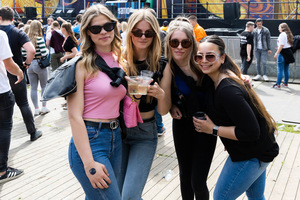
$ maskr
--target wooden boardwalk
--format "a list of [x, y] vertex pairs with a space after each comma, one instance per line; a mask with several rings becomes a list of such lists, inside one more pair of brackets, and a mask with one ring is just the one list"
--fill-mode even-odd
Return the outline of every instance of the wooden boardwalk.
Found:
[[[0, 185], [0, 200], [15, 200], [24, 199], [28, 200], [63, 199], [75, 199], [84, 200], [84, 194], [82, 189], [70, 170], [68, 162], [68, 145], [71, 135], [71, 133], [66, 111], [61, 108], [61, 104], [65, 101], [62, 99], [57, 99], [49, 102], [47, 107], [52, 111], [46, 115], [35, 117], [35, 121], [38, 128], [43, 131], [43, 136], [35, 142], [29, 141], [29, 136], [26, 131], [21, 115], [17, 106], [15, 106], [14, 123], [12, 134], [12, 139], [9, 157], [9, 166], [24, 169], [25, 173], [23, 176], [17, 179]], [[277, 138], [280, 148], [280, 153], [274, 161], [269, 165], [267, 173], [266, 189], [265, 194], [267, 199], [272, 200], [300, 200], [300, 153], [299, 148], [300, 138], [300, 134], [280, 132]], [[159, 138], [157, 151], [147, 183], [144, 190], [143, 197], [144, 200], [174, 200], [181, 199], [178, 172], [178, 165], [174, 148], [172, 134], [172, 122], [170, 116], [167, 115], [163, 117], [167, 131], [165, 135]], [[208, 180], [208, 185], [212, 199], [213, 190], [227, 155], [222, 144], [218, 141]], [[165, 172], [170, 169], [175, 173], [169, 182], [163, 178]], [[247, 199], [244, 194], [238, 199]]]

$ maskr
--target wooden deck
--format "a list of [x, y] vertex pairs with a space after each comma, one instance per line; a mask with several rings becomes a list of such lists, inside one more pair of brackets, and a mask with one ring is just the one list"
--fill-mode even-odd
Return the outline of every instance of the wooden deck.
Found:
[[[35, 121], [38, 128], [43, 131], [43, 136], [35, 142], [29, 141], [29, 136], [26, 131], [21, 115], [17, 106], [15, 106], [14, 123], [12, 134], [12, 139], [9, 157], [9, 166], [24, 169], [25, 173], [23, 176], [17, 179], [0, 185], [0, 200], [13, 200], [24, 199], [28, 200], [63, 199], [84, 199], [84, 194], [82, 189], [69, 168], [67, 152], [71, 133], [66, 111], [61, 108], [62, 99], [57, 99], [49, 102], [48, 105], [51, 111], [47, 115], [35, 117]], [[300, 200], [300, 153], [299, 149], [300, 138], [300, 134], [280, 132], [277, 138], [280, 148], [280, 153], [274, 161], [269, 165], [267, 173], [266, 189], [265, 194], [267, 199], [274, 200]], [[167, 132], [164, 136], [159, 138], [159, 142], [156, 154], [148, 180], [144, 190], [143, 196], [144, 200], [161, 200], [165, 199], [172, 200], [181, 199], [178, 172], [178, 165], [174, 148], [171, 128], [171, 117], [168, 115], [163, 117]], [[208, 180], [208, 184], [212, 199], [213, 190], [227, 155], [222, 144], [218, 141]], [[170, 181], [166, 181], [163, 177], [165, 172], [170, 169], [175, 173]], [[247, 199], [244, 195], [238, 199]]]

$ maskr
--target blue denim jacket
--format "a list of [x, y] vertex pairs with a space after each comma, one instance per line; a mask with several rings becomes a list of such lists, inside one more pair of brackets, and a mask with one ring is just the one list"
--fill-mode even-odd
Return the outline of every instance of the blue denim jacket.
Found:
[[[261, 31], [262, 37], [261, 35], [262, 39], [262, 50], [271, 50], [270, 39], [271, 39], [270, 37], [270, 33], [269, 29], [263, 26]], [[254, 49], [256, 52], [257, 48], [258, 36], [257, 37], [258, 33], [257, 28], [255, 28], [253, 32], [254, 38]]]

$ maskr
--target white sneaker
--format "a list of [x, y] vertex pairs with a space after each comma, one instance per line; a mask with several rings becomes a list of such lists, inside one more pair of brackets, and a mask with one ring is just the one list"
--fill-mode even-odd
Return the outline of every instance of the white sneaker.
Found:
[[42, 113], [43, 115], [49, 113], [51, 111], [46, 107], [42, 107], [41, 111], [41, 115]]
[[269, 80], [268, 76], [264, 75], [263, 76], [264, 81], [269, 81]]
[[253, 79], [253, 80], [257, 81], [261, 79], [261, 75], [256, 75]]
[[41, 114], [41, 113], [39, 108], [37, 108], [36, 110], [35, 108], [34, 115], [35, 116], [37, 116]]

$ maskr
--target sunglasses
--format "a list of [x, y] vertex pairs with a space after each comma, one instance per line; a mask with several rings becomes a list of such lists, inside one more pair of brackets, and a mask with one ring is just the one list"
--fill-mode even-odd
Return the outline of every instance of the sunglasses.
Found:
[[131, 32], [135, 37], [142, 37], [143, 35], [147, 38], [151, 38], [155, 36], [155, 32], [152, 30], [146, 30], [143, 34], [142, 30], [138, 29], [134, 31], [133, 29]]
[[180, 43], [183, 48], [188, 48], [192, 45], [192, 41], [188, 39], [185, 39], [180, 42], [178, 39], [171, 39], [173, 40], [169, 40], [169, 45], [173, 48], [177, 48], [179, 45]]
[[[205, 57], [206, 61], [210, 62], [214, 62], [218, 60], [219, 59], [219, 55], [217, 54], [206, 54]], [[200, 54], [196, 55], [195, 58], [196, 62], [202, 62], [204, 57], [204, 55]]]
[[97, 34], [101, 32], [102, 28], [106, 31], [109, 32], [110, 32], [115, 28], [116, 24], [115, 22], [110, 22], [106, 23], [102, 26], [99, 25], [89, 26], [88, 29], [92, 34]]

